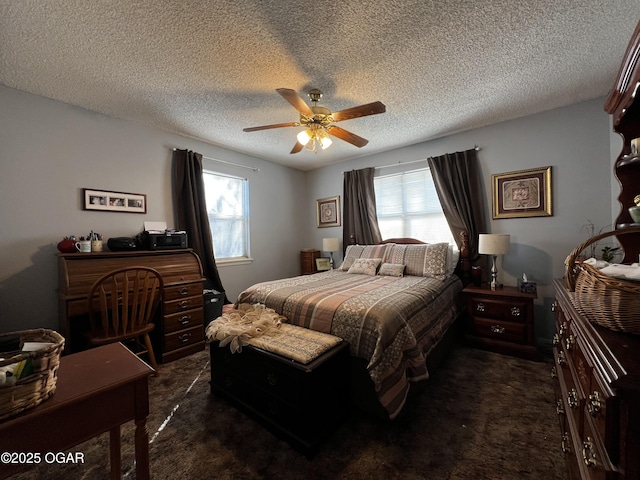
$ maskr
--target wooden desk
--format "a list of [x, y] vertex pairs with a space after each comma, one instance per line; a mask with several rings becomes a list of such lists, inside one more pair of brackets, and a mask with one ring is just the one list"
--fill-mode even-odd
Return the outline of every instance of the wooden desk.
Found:
[[0, 452], [38, 453], [40, 458], [38, 463], [34, 454], [31, 464], [0, 462], [0, 478], [4, 478], [42, 463], [50, 463], [54, 466], [51, 455], [69, 449], [106, 431], [110, 431], [110, 448], [111, 478], [121, 478], [120, 435], [120, 425], [131, 420], [135, 421], [136, 479], [149, 479], [148, 431], [145, 424], [149, 412], [148, 391], [148, 378], [154, 371], [119, 342], [63, 357], [59, 366], [56, 391], [52, 397], [36, 407], [10, 419], [0, 422]]
[[164, 279], [164, 288], [159, 317], [155, 320], [156, 327], [150, 335], [158, 363], [166, 363], [204, 349], [203, 288], [203, 274], [200, 259], [192, 249], [178, 250], [138, 251], [58, 254], [58, 264], [59, 332], [65, 339], [65, 353], [73, 353], [85, 349], [83, 332], [86, 328], [87, 314], [87, 295], [92, 284], [101, 276], [115, 269], [140, 265], [155, 268]]

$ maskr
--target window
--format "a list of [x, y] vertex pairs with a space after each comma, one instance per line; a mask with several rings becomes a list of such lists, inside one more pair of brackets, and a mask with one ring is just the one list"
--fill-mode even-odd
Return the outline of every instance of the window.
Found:
[[378, 222], [383, 239], [403, 237], [415, 238], [428, 243], [447, 242], [451, 244], [455, 244], [452, 234], [441, 207], [429, 168], [414, 171], [375, 177], [374, 182]]
[[203, 174], [206, 197], [206, 202], [216, 260], [238, 260], [249, 259], [249, 211], [248, 180], [238, 177], [213, 172], [204, 170]]

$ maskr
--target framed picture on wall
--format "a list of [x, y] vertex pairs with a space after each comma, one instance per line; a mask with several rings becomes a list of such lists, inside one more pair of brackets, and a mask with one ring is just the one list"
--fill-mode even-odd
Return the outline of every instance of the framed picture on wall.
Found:
[[145, 194], [129, 193], [98, 190], [83, 188], [83, 210], [93, 210], [132, 213], [146, 213], [147, 207]]
[[333, 197], [329, 197], [317, 200], [317, 227], [332, 227], [341, 225], [340, 212], [340, 196], [335, 196]]
[[552, 204], [551, 177], [552, 167], [548, 166], [540, 168], [510, 172], [492, 175], [492, 207], [493, 219], [529, 217], [552, 216]]

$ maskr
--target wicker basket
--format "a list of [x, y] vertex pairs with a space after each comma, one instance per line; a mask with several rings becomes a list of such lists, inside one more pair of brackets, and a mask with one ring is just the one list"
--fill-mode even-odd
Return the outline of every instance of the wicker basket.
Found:
[[[0, 340], [9, 339], [16, 337], [20, 337], [20, 350], [0, 353], [0, 367], [10, 365], [26, 359], [31, 359], [33, 370], [31, 374], [18, 380], [14, 385], [0, 385], [0, 420], [8, 418], [30, 408], [37, 406], [52, 395], [55, 390], [60, 356], [65, 340], [60, 334], [54, 331], [45, 329], [34, 329], [0, 334]], [[29, 352], [20, 352], [25, 342], [43, 342], [52, 343], [52, 345], [40, 350]]]
[[576, 261], [579, 254], [588, 246], [606, 237], [636, 233], [640, 233], [640, 227], [630, 227], [600, 234], [592, 237], [575, 248], [567, 259], [566, 274], [566, 284], [569, 291], [575, 292], [574, 299], [576, 308], [590, 321], [613, 330], [636, 334], [640, 334], [640, 282], [616, 278], [603, 274], [596, 268], [590, 265]]

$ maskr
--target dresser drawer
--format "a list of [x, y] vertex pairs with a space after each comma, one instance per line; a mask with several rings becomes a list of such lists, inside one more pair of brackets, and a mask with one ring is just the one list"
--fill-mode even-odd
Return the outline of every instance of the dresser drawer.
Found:
[[476, 335], [488, 338], [492, 338], [509, 342], [524, 344], [527, 342], [527, 326], [521, 323], [517, 323], [477, 317], [474, 320], [474, 327]]
[[169, 302], [178, 299], [183, 299], [189, 297], [203, 296], [203, 287], [201, 282], [196, 282], [194, 283], [190, 283], [171, 286], [165, 287], [164, 292], [164, 301]]
[[512, 322], [520, 322], [525, 323], [527, 320], [527, 303], [516, 299], [502, 299], [500, 298], [494, 299], [486, 297], [480, 298], [476, 297], [472, 297], [470, 301], [470, 308], [472, 315], [480, 317]]
[[204, 341], [204, 330], [201, 324], [188, 329], [182, 330], [164, 335], [162, 339], [163, 345], [163, 351], [169, 351], [199, 342]]
[[203, 325], [203, 309], [195, 309], [164, 316], [163, 320], [164, 324], [164, 332], [165, 334], [192, 327], [199, 325]]

